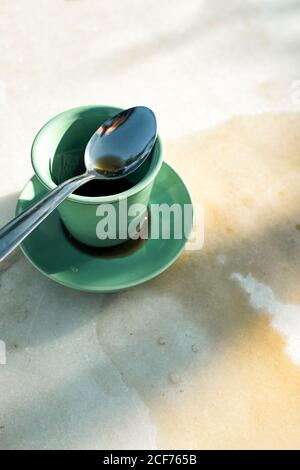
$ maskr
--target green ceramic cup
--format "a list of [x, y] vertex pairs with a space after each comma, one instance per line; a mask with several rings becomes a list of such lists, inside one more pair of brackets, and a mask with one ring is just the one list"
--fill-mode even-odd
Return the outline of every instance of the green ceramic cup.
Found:
[[[58, 208], [59, 214], [66, 228], [73, 237], [84, 244], [96, 247], [105, 247], [117, 245], [125, 241], [124, 234], [124, 223], [128, 227], [137, 215], [123, 217], [121, 227], [119, 223], [120, 200], [129, 207], [135, 204], [142, 204], [147, 207], [154, 181], [162, 165], [162, 147], [160, 139], [158, 138], [151, 155], [143, 164], [124, 181], [120, 182], [107, 181], [103, 182], [99, 180], [91, 183], [98, 186], [81, 188], [81, 194], [71, 194]], [[76, 175], [84, 173], [84, 151], [89, 139], [103, 121], [121, 111], [120, 107], [100, 106], [84, 106], [71, 109], [56, 116], [44, 125], [37, 135], [32, 145], [31, 156], [32, 163], [35, 173], [42, 184], [49, 191], [55, 188], [61, 182]], [[96, 229], [103, 216], [99, 215], [104, 204], [110, 204], [114, 207], [116, 214], [116, 236], [112, 238], [100, 239]], [[101, 189], [101, 196], [95, 195], [99, 193]]]

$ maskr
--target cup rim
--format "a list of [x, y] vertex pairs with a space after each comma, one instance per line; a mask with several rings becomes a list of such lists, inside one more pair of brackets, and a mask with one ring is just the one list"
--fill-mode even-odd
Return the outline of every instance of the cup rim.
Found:
[[[138, 193], [150, 184], [157, 175], [161, 167], [163, 160], [162, 144], [159, 135], [157, 135], [157, 140], [155, 145], [159, 145], [157, 161], [153, 169], [149, 168], [146, 174], [137, 184], [125, 191], [111, 195], [101, 196], [83, 196], [75, 194], [72, 194], [65, 199], [76, 203], [87, 204], [97, 204], [107, 202], [113, 202], [122, 200]], [[115, 106], [98, 104], [92, 105], [85, 105], [71, 108], [59, 113], [46, 122], [37, 133], [33, 141], [31, 148], [31, 162], [35, 173], [39, 180], [47, 189], [52, 190], [58, 186], [54, 182], [49, 173], [49, 177], [42, 176], [38, 164], [36, 154], [36, 146], [39, 140], [47, 131], [52, 122], [65, 114], [85, 111], [92, 108], [110, 108], [116, 110], [116, 112], [123, 110]]]

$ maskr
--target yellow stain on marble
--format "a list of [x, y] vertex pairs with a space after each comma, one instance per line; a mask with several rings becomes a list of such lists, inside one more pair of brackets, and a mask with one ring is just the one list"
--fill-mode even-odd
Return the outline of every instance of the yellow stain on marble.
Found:
[[180, 383], [183, 390], [176, 398], [167, 396], [164, 400], [152, 407], [152, 418], [159, 430], [159, 444], [161, 448], [220, 449], [228, 449], [299, 448], [300, 428], [300, 378], [299, 369], [293, 365], [282, 352], [283, 342], [280, 336], [273, 332], [265, 318], [255, 319], [255, 325], [218, 346], [218, 350], [207, 367], [190, 369], [185, 382]]
[[[231, 285], [230, 276], [232, 272], [252, 273], [255, 277], [269, 285], [289, 303], [300, 303], [300, 270], [299, 266], [300, 236], [295, 227], [300, 219], [299, 199], [300, 193], [300, 115], [292, 113], [245, 117], [237, 117], [213, 129], [170, 143], [167, 147], [167, 159], [183, 176], [192, 192], [194, 201], [204, 203], [206, 220], [205, 235], [206, 244], [201, 252], [185, 254], [173, 271], [177, 282], [184, 282], [179, 295], [185, 307], [184, 314], [197, 323], [200, 317], [207, 325], [215, 342], [212, 355], [207, 365], [193, 365], [181, 386], [184, 390], [176, 399], [168, 397], [152, 411], [153, 419], [158, 425], [161, 447], [184, 448], [300, 448], [300, 368], [293, 364], [284, 350], [286, 341], [271, 326], [271, 319], [253, 310], [245, 293], [237, 286]], [[222, 254], [224, 263], [216, 262], [216, 256]]]
[[[300, 236], [296, 226], [300, 221], [299, 195], [300, 143], [300, 115], [291, 113], [282, 113], [245, 117], [237, 117], [211, 130], [206, 130], [165, 145], [166, 159], [180, 173], [190, 189], [195, 203], [202, 203], [205, 207], [205, 245], [201, 251], [186, 251], [169, 270], [150, 282], [124, 293], [117, 294], [98, 319], [97, 330], [100, 343], [128, 387], [134, 389], [149, 411], [149, 417], [156, 430], [158, 448], [180, 449], [213, 448], [227, 449], [252, 448], [300, 448], [300, 368], [293, 364], [285, 350], [285, 339], [270, 326], [272, 320], [266, 312], [253, 309], [245, 292], [231, 277], [232, 273], [251, 274], [258, 281], [272, 288], [276, 296], [281, 302], [300, 305], [300, 270], [299, 266]], [[167, 341], [163, 347], [156, 342], [159, 336]], [[192, 351], [193, 344], [197, 344], [197, 353]], [[170, 380], [174, 375], [181, 380]], [[133, 331], [132, 337], [126, 331]]]
[[232, 268], [235, 261], [235, 271], [247, 273], [252, 268], [254, 277], [267, 284], [272, 280], [272, 286], [282, 299], [288, 294], [288, 303], [300, 302], [297, 286], [300, 282], [298, 259], [300, 244], [299, 232], [296, 228], [300, 218], [299, 198], [300, 194], [300, 116], [296, 113], [280, 113], [246, 117], [238, 117], [212, 130], [202, 132], [171, 143], [167, 147], [166, 158], [182, 175], [191, 190], [194, 202], [203, 203], [205, 208], [205, 246], [199, 256], [227, 255]]

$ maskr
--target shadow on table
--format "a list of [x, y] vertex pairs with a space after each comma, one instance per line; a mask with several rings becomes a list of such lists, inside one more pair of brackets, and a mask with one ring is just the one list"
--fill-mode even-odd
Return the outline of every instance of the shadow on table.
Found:
[[[9, 256], [0, 263], [0, 321], [1, 339], [6, 342], [8, 350], [22, 350], [23, 348], [54, 340], [69, 333], [75, 329], [79, 328], [96, 316], [104, 296], [82, 293], [65, 288], [42, 276], [26, 259], [22, 253], [20, 248], [16, 248]], [[18, 194], [14, 193], [0, 198], [0, 220], [2, 225], [14, 217]], [[29, 199], [35, 190], [34, 184], [32, 190], [28, 192]], [[50, 222], [48, 236], [50, 237], [53, 229]], [[47, 245], [39, 248], [47, 251]], [[35, 237], [34, 232], [28, 237]], [[47, 220], [43, 224], [49, 224]], [[42, 186], [38, 185], [39, 191]]]

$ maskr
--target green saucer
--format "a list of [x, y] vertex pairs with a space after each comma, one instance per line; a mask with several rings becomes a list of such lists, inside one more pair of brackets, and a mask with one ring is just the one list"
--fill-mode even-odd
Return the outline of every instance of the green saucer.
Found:
[[[21, 245], [23, 253], [36, 268], [51, 279], [65, 286], [83, 291], [98, 292], [114, 292], [140, 284], [158, 275], [170, 266], [184, 249], [186, 238], [174, 239], [161, 239], [131, 240], [113, 248], [91, 248], [74, 240], [65, 229], [60, 220], [57, 210], [56, 210], [32, 232]], [[171, 205], [177, 203], [181, 205], [191, 204], [191, 198], [185, 185], [176, 172], [168, 165], [164, 163], [155, 181], [150, 200], [150, 204], [160, 204], [164, 203]], [[24, 210], [44, 195], [45, 189], [34, 175], [24, 188], [19, 198], [16, 210], [17, 214]], [[190, 221], [189, 234], [192, 227]]]

